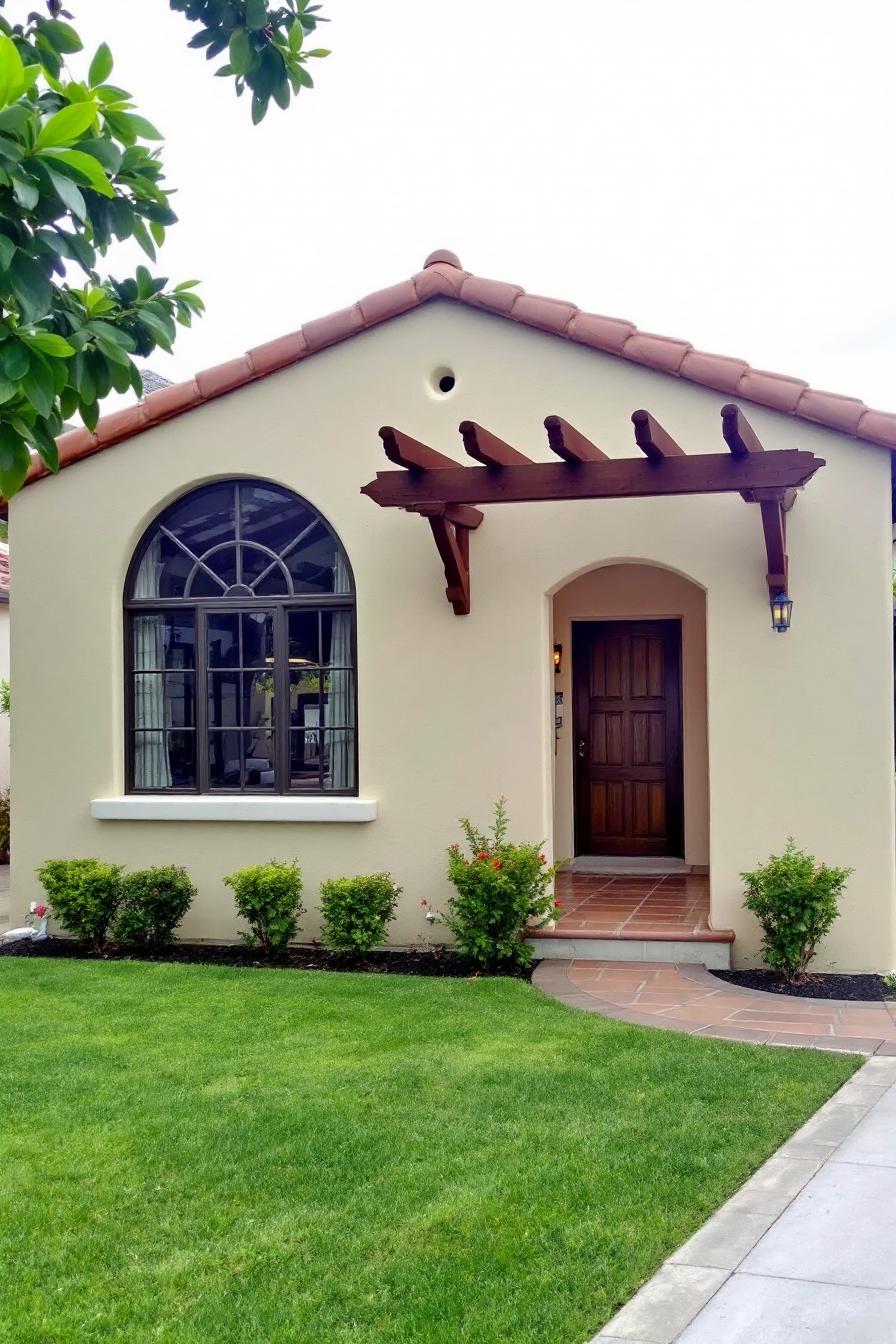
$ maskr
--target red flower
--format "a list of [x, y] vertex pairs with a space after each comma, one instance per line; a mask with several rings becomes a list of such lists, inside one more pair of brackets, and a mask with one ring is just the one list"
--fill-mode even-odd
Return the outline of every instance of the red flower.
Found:
[[555, 899], [554, 904], [554, 905], [557, 909], [561, 908], [561, 902], [559, 899]]
[[476, 857], [477, 860], [482, 861], [488, 860], [490, 857], [489, 852], [484, 851], [477, 854]]
[[420, 903], [421, 907], [425, 907], [428, 905], [428, 901], [424, 898], [425, 899], [421, 899]]
[[542, 852], [537, 859], [540, 864], [546, 864], [546, 857]]
[[503, 866], [503, 862], [499, 859], [495, 859], [492, 863], [492, 867], [496, 870], [500, 870]]
[[48, 908], [46, 904], [37, 904], [34, 909], [34, 914], [39, 918], [43, 918], [47, 914]]

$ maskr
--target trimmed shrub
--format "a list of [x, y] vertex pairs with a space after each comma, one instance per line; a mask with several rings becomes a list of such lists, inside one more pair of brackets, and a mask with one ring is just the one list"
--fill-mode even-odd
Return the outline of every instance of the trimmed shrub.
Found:
[[160, 866], [133, 872], [123, 878], [121, 885], [121, 906], [114, 932], [115, 940], [124, 944], [149, 950], [160, 950], [172, 943], [174, 930], [183, 918], [196, 895], [196, 891], [185, 868], [174, 866]]
[[763, 958], [766, 966], [792, 981], [803, 975], [821, 940], [829, 931], [839, 914], [838, 902], [853, 869], [832, 867], [817, 863], [814, 857], [797, 848], [791, 837], [782, 856], [772, 855], [766, 863], [754, 871], [740, 874], [746, 885], [745, 907], [757, 916], [763, 931]]
[[543, 924], [553, 916], [555, 904], [552, 888], [556, 867], [547, 865], [541, 844], [509, 842], [506, 838], [509, 822], [503, 797], [496, 805], [494, 822], [489, 833], [478, 832], [467, 818], [461, 824], [470, 852], [470, 858], [464, 857], [459, 845], [452, 845], [448, 851], [448, 876], [457, 892], [449, 901], [447, 912], [439, 916], [452, 932], [459, 951], [486, 967], [525, 965], [531, 960], [532, 953], [523, 940], [527, 926]]
[[55, 917], [63, 928], [98, 951], [102, 949], [110, 926], [114, 920], [120, 903], [122, 866], [105, 863], [93, 858], [48, 860], [36, 872], [49, 900]]
[[224, 883], [232, 889], [238, 913], [249, 925], [249, 934], [244, 936], [250, 945], [259, 945], [267, 955], [282, 955], [297, 931], [299, 919], [305, 910], [301, 902], [302, 874], [298, 862], [271, 862], [250, 867], [238, 871], [224, 878]]
[[401, 890], [387, 872], [328, 880], [321, 885], [322, 934], [324, 943], [334, 951], [362, 956], [384, 941], [386, 926], [394, 916], [397, 900]]

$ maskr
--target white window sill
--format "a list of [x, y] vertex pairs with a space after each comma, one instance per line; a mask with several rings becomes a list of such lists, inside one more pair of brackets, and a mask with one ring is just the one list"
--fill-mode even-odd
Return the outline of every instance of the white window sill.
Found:
[[129, 795], [118, 797], [92, 799], [91, 816], [100, 820], [152, 821], [226, 821], [317, 823], [364, 823], [376, 820], [378, 801], [353, 797], [274, 797]]

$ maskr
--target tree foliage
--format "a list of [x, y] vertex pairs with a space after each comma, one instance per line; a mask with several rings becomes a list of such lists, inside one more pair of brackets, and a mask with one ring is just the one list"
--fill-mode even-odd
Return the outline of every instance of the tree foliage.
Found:
[[284, 0], [278, 5], [265, 0], [169, 0], [170, 7], [201, 26], [189, 43], [189, 47], [205, 49], [207, 59], [213, 59], [227, 51], [227, 61], [215, 71], [218, 76], [235, 78], [237, 95], [250, 91], [252, 121], [258, 123], [264, 118], [272, 100], [284, 110], [303, 88], [313, 88], [313, 81], [306, 68], [308, 60], [325, 57], [330, 53], [322, 48], [306, 49], [305, 40], [324, 19], [319, 13], [320, 7], [305, 0]]
[[[22, 22], [6, 18], [6, 0], [0, 0], [0, 493], [8, 499], [21, 487], [36, 452], [50, 470], [59, 469], [55, 438], [76, 413], [88, 428], [96, 426], [100, 403], [112, 391], [142, 393], [141, 375], [133, 359], [172, 348], [178, 324], [188, 325], [204, 308], [191, 279], [172, 286], [142, 265], [123, 281], [98, 273], [98, 261], [114, 243], [133, 239], [152, 261], [175, 220], [159, 151], [160, 132], [136, 108], [129, 93], [111, 81], [114, 58], [104, 42], [76, 77], [68, 69], [68, 59], [81, 53], [84, 46], [60, 0], [45, 0], [46, 14], [31, 12]], [[200, 26], [191, 43], [213, 57], [228, 49], [229, 61], [216, 73], [233, 76], [238, 94], [250, 89], [253, 121], [260, 121], [272, 101], [285, 108], [294, 94], [311, 85], [305, 62], [328, 53], [304, 48], [304, 39], [321, 20], [307, 0], [169, 0], [170, 7]]]

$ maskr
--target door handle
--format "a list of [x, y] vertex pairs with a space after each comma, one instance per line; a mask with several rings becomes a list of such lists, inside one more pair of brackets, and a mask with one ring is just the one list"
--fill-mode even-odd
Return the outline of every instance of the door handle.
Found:
[[584, 737], [578, 739], [577, 744], [577, 754], [579, 758], [584, 759], [586, 754], [586, 741]]

